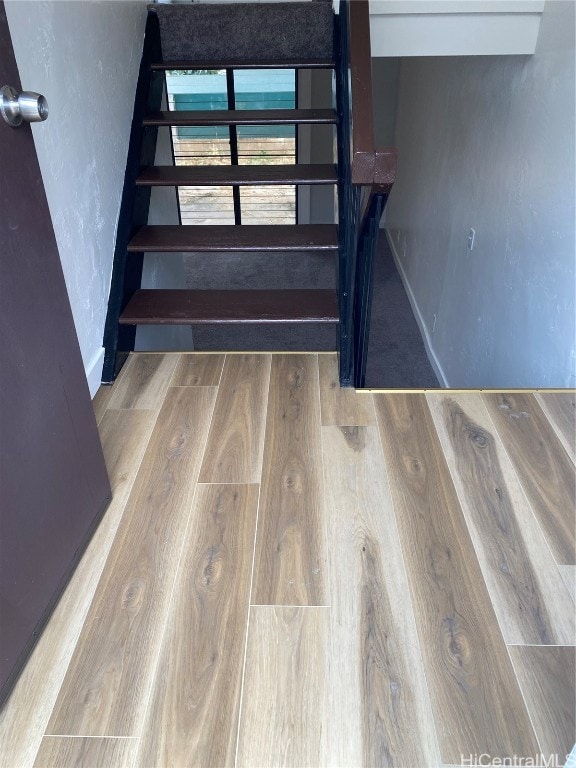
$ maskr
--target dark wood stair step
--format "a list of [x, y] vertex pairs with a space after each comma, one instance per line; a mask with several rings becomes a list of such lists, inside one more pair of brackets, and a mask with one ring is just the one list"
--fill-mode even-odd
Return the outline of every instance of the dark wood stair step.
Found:
[[210, 60], [169, 60], [151, 63], [151, 70], [208, 70], [233, 69], [318, 69], [330, 69], [335, 67], [335, 62], [333, 58], [300, 58], [291, 60], [279, 59], [268, 59], [247, 61], [243, 60], [214, 61]]
[[129, 325], [150, 324], [166, 325], [229, 323], [255, 323], [259, 322], [274, 323], [338, 323], [338, 304], [335, 290], [227, 290], [143, 289], [136, 292], [120, 316], [120, 323]]
[[250, 251], [261, 252], [276, 251], [280, 252], [309, 250], [318, 251], [334, 251], [338, 249], [338, 234], [336, 225], [267, 225], [221, 226], [193, 225], [186, 226], [172, 225], [144, 226], [137, 231], [128, 246], [128, 251], [135, 252], [205, 252]]
[[211, 186], [313, 184], [333, 184], [337, 182], [337, 173], [336, 166], [331, 164], [320, 164], [297, 165], [259, 165], [217, 166], [151, 166], [143, 169], [136, 181], [137, 185], [150, 186]]
[[206, 126], [229, 125], [251, 126], [268, 125], [321, 124], [334, 124], [338, 121], [336, 111], [329, 109], [263, 109], [261, 110], [229, 110], [165, 111], [150, 113], [144, 118], [143, 124], [149, 126]]

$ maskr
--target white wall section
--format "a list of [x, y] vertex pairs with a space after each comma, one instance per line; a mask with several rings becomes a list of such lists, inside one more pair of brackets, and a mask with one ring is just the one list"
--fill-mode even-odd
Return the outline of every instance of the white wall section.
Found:
[[370, 11], [372, 55], [378, 57], [533, 54], [535, 49], [544, 0], [370, 0]]
[[101, 371], [95, 372], [94, 365], [101, 366], [101, 350], [114, 251], [116, 230], [122, 192], [137, 76], [141, 57], [146, 13], [146, 2], [117, 0], [105, 2], [6, 0], [6, 10], [23, 88], [41, 92], [48, 100], [50, 114], [47, 122], [33, 126], [34, 137], [85, 368], [93, 393]]
[[[399, 151], [398, 177], [387, 208], [386, 222], [401, 268], [430, 341], [431, 348], [451, 387], [576, 387], [574, 166], [575, 107], [574, 4], [571, 0], [548, 0], [544, 9], [536, 55], [529, 57], [444, 58], [404, 59], [401, 64], [396, 140]], [[468, 249], [469, 229], [476, 230], [474, 251]]]

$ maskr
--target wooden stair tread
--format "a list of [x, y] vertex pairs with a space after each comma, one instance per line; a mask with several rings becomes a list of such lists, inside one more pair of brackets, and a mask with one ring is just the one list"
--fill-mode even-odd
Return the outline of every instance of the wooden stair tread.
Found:
[[185, 166], [151, 166], [143, 169], [136, 181], [137, 185], [152, 186], [205, 186], [311, 184], [333, 184], [337, 182], [337, 170], [334, 164], [316, 164], [300, 165], [289, 165]]
[[337, 122], [337, 113], [331, 109], [263, 109], [261, 110], [233, 110], [163, 111], [150, 113], [144, 118], [143, 125], [154, 126], [204, 126], [227, 125], [281, 125], [304, 124], [333, 124]]
[[151, 63], [151, 70], [188, 70], [239, 69], [282, 69], [335, 68], [335, 62], [333, 58], [301, 58], [292, 60], [279, 59], [214, 61], [208, 60], [203, 61], [197, 60], [171, 60]]
[[338, 323], [338, 304], [335, 290], [223, 290], [141, 289], [136, 292], [120, 316], [120, 323], [129, 325], [148, 324], [170, 325], [224, 323], [253, 323], [257, 322], [278, 323]]
[[336, 225], [248, 225], [244, 226], [172, 225], [157, 225], [141, 227], [128, 244], [128, 251], [136, 252], [249, 251], [302, 251], [306, 250], [323, 251], [333, 251], [338, 249], [338, 234]]

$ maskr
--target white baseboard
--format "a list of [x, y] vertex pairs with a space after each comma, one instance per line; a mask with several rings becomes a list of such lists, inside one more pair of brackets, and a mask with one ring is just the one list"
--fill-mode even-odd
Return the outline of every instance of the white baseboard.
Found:
[[434, 350], [428, 330], [421, 312], [419, 308], [402, 264], [397, 253], [394, 242], [387, 228], [383, 228], [385, 233], [397, 268], [410, 303], [424, 342], [426, 352], [431, 365], [438, 380], [443, 388], [450, 388], [444, 372]]
[[85, 371], [91, 398], [94, 398], [97, 391], [100, 386], [101, 382], [102, 371], [104, 358], [104, 348], [102, 347], [93, 358], [90, 364], [86, 367]]

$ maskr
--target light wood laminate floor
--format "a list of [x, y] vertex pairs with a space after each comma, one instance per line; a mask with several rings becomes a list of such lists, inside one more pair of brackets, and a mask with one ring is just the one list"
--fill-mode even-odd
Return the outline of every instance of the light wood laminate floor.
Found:
[[562, 766], [575, 740], [575, 399], [573, 393], [359, 393], [338, 388], [336, 356], [329, 354], [132, 354], [114, 387], [100, 389], [94, 403], [114, 493], [112, 503], [0, 716], [0, 766], [7, 768], [275, 768], [423, 768], [482, 765]]

